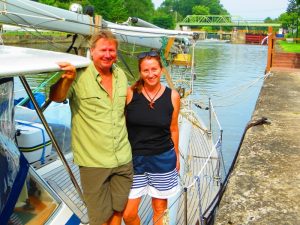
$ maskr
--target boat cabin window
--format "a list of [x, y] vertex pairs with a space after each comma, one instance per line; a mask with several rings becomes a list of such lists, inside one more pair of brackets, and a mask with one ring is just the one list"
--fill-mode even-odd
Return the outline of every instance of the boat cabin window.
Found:
[[55, 211], [59, 205], [59, 200], [54, 198], [49, 194], [50, 190], [45, 186], [41, 180], [35, 173], [32, 168], [30, 169], [24, 185], [21, 192], [16, 204], [12, 215], [11, 216], [8, 224], [23, 224], [42, 225], [46, 223], [46, 222]]
[[44, 182], [38, 177], [33, 169], [29, 168], [28, 162], [18, 148], [16, 144], [16, 127], [14, 115], [14, 85], [13, 78], [1, 78], [0, 81], [0, 223], [12, 225], [17, 224], [35, 224], [33, 225], [45, 224], [46, 222], [60, 204], [60, 200], [55, 198], [51, 191]]
[[14, 84], [12, 78], [1, 78], [0, 81], [0, 128], [1, 134], [7, 137], [12, 140], [14, 139], [14, 129], [15, 131], [13, 115], [14, 116], [13, 111], [14, 113], [13, 106], [14, 108], [13, 99], [13, 88]]

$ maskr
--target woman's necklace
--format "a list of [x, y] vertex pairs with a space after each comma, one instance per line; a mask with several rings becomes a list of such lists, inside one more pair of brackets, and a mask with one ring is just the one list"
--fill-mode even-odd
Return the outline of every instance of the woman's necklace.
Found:
[[161, 83], [160, 86], [158, 90], [153, 97], [153, 98], [150, 97], [145, 87], [144, 86], [144, 90], [146, 94], [150, 100], [149, 104], [148, 104], [150, 108], [150, 109], [154, 109], [154, 107], [155, 99], [157, 95], [161, 89]]

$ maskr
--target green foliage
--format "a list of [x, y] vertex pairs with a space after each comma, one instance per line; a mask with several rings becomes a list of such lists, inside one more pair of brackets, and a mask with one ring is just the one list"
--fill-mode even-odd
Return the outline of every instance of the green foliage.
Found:
[[264, 21], [264, 23], [273, 23], [273, 20], [269, 17], [267, 17]]
[[229, 13], [223, 8], [222, 4], [220, 4], [220, 0], [178, 0], [178, 4], [179, 9], [178, 10], [184, 17], [188, 15], [191, 15], [193, 7], [197, 5], [201, 5], [209, 8], [209, 14], [216, 15], [225, 15]]
[[[222, 4], [220, 4], [220, 0], [165, 0], [158, 9], [165, 11], [165, 13], [176, 12], [180, 17], [184, 18], [188, 15], [196, 14], [199, 15], [203, 13], [206, 15], [210, 14], [215, 15], [227, 15], [229, 14], [226, 9], [224, 9]], [[208, 8], [208, 13], [207, 11]]]
[[211, 1], [207, 1], [209, 2], [208, 6], [210, 9], [210, 14], [215, 15], [227, 15], [229, 14], [226, 9], [223, 8], [222, 4], [220, 4], [220, 0], [209, 0]]
[[282, 14], [279, 18], [285, 28], [296, 29], [294, 28], [298, 29], [300, 16], [300, 0], [289, 0], [288, 8], [287, 9], [287, 13]]
[[156, 25], [162, 28], [171, 29], [175, 28], [174, 27], [174, 21], [171, 15], [163, 14], [161, 14], [157, 16], [154, 16], [152, 22]]
[[292, 33], [288, 33], [284, 35], [286, 39], [287, 38], [293, 38], [293, 34]]
[[289, 2], [287, 10], [288, 13], [297, 12], [299, 12], [300, 0], [289, 0]]
[[133, 17], [137, 17], [149, 22], [151, 22], [155, 9], [154, 10], [154, 5], [151, 0], [128, 0], [124, 1], [125, 8], [126, 8], [128, 12], [128, 16]]
[[125, 21], [128, 17], [127, 10], [124, 6], [124, 0], [100, 0], [102, 1], [96, 0], [89, 0], [90, 5], [93, 5], [95, 9], [95, 14], [101, 15], [104, 19], [113, 22], [121, 22]]
[[90, 5], [94, 6], [95, 14], [101, 15], [106, 20], [113, 22], [118, 22], [118, 23], [126, 21], [128, 17], [137, 17], [160, 26], [167, 28], [174, 28], [175, 22], [180, 21], [188, 15], [194, 14], [203, 15], [213, 14], [216, 15], [224, 15], [228, 13], [223, 7], [219, 0], [165, 0], [157, 10], [155, 10], [154, 5], [151, 0], [83, 0], [79, 1], [63, 0], [38, 0], [42, 3], [53, 6], [68, 9], [71, 3], [76, 2], [84, 6]]
[[194, 6], [192, 9], [193, 16], [194, 15], [209, 15], [209, 11], [210, 11], [209, 7], [200, 5], [196, 5], [198, 6]]
[[282, 27], [287, 29], [294, 23], [293, 21], [297, 18], [297, 14], [293, 13], [284, 13], [280, 15], [279, 18], [278, 18], [282, 25]]
[[201, 28], [202, 31], [211, 32], [213, 31], [213, 27], [211, 26], [206, 26]]
[[66, 0], [39, 0], [39, 2], [44, 4], [51, 5], [56, 7], [65, 9], [69, 9], [70, 3], [70, 1]]

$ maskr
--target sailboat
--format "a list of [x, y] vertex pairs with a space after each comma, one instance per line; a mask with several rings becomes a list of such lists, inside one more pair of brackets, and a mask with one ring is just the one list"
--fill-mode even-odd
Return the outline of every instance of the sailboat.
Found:
[[[63, 125], [59, 122], [53, 120], [53, 116], [62, 113], [65, 119], [68, 115], [67, 104], [62, 106], [53, 104], [46, 101], [41, 106], [36, 99], [27, 81], [29, 77], [36, 79], [42, 77], [46, 74], [61, 71], [55, 62], [68, 61], [78, 68], [87, 66], [90, 62], [88, 58], [69, 54], [33, 49], [5, 46], [0, 46], [0, 77], [1, 105], [0, 134], [1, 186], [0, 222], [6, 224], [88, 224], [87, 212], [82, 197], [78, 168], [72, 161], [72, 152], [61, 148], [62, 143], [65, 143], [69, 127]], [[26, 0], [0, 0], [0, 22], [35, 29], [55, 30], [74, 33], [80, 32], [83, 36], [89, 35], [99, 29], [104, 27], [112, 30], [121, 41], [146, 47], [159, 49], [169, 62], [169, 66], [165, 70], [165, 82], [172, 88], [176, 88], [181, 95], [180, 130], [179, 148], [181, 157], [180, 181], [182, 188], [178, 195], [169, 200], [168, 210], [162, 215], [166, 224], [207, 224], [213, 221], [213, 210], [218, 200], [218, 193], [222, 185], [222, 178], [224, 171], [221, 148], [222, 142], [222, 130], [210, 101], [207, 112], [210, 119], [207, 127], [195, 111], [196, 104], [193, 95], [193, 83], [195, 76], [193, 68], [194, 54], [188, 55], [182, 49], [182, 43], [176, 42], [176, 39], [185, 38], [195, 39], [194, 32], [174, 31], [153, 27], [137, 27], [115, 24], [104, 20], [96, 22], [90, 16], [57, 8]], [[19, 77], [33, 105], [33, 110], [27, 110], [21, 107], [14, 106], [14, 86], [13, 77]], [[139, 213], [143, 224], [152, 224], [152, 212], [150, 199], [145, 197], [140, 206]], [[170, 53], [182, 57], [169, 59]]]

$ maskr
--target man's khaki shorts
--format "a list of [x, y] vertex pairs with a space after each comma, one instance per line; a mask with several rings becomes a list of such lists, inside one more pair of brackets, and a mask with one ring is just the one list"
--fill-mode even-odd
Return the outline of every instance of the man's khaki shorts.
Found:
[[83, 194], [87, 208], [89, 219], [89, 225], [100, 225], [106, 222], [112, 215], [114, 211], [122, 212], [125, 208], [132, 183], [133, 175], [133, 169], [132, 162], [124, 165], [116, 168], [106, 168], [84, 167], [79, 168], [80, 172], [81, 186], [82, 184]]

